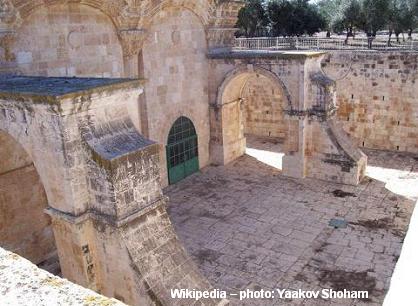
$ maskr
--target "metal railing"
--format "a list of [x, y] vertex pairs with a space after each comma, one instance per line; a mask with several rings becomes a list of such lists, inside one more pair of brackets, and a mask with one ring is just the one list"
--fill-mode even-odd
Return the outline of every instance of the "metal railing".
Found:
[[258, 37], [256, 38], [236, 38], [234, 44], [233, 48], [239, 50], [311, 50], [375, 50], [388, 51], [393, 50], [418, 51], [418, 40], [408, 40], [404, 42], [396, 42], [396, 40], [392, 40], [390, 46], [387, 41], [380, 38], [371, 40], [371, 48], [370, 45], [370, 41], [366, 38], [350, 38], [346, 43], [346, 40], [342, 38], [325, 38], [303, 37], [284, 37]]

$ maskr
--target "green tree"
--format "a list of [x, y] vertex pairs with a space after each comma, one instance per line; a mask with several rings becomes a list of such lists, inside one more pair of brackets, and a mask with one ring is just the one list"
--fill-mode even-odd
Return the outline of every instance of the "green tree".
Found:
[[404, 13], [402, 17], [402, 23], [408, 33], [408, 38], [412, 40], [412, 34], [414, 30], [414, 29], [418, 28], [418, 0], [404, 0], [403, 3], [403, 11]]
[[388, 20], [389, 12], [389, 5], [391, 0], [363, 0], [361, 4], [360, 25], [363, 30], [367, 35], [369, 37], [375, 37], [378, 31], [384, 29], [387, 24]]
[[282, 0], [268, 2], [267, 13], [269, 18], [271, 30], [271, 34], [278, 36], [300, 36], [306, 34], [311, 35], [325, 28], [326, 28], [326, 22], [319, 12], [317, 6], [310, 4], [308, 0], [294, 0], [290, 1]]
[[289, 1], [285, 0], [279, 0], [277, 1], [272, 1], [268, 3], [267, 11], [270, 23], [271, 31], [272, 36], [290, 36], [293, 34], [292, 31], [293, 13], [294, 7]]
[[325, 23], [324, 28], [327, 32], [327, 37], [330, 37], [334, 26], [339, 17], [338, 14], [342, 1], [343, 0], [320, 0], [317, 5], [319, 13], [322, 17]]
[[340, 5], [340, 20], [337, 20], [340, 24], [346, 31], [346, 43], [348, 43], [349, 37], [354, 37], [354, 30], [361, 22], [361, 6], [358, 0], [350, 0], [348, 1], [343, 1]]
[[244, 35], [248, 37], [260, 36], [265, 34], [268, 21], [266, 13], [263, 4], [263, 0], [246, 0], [246, 3], [244, 7], [239, 10], [238, 17], [237, 26], [239, 29], [237, 35]]

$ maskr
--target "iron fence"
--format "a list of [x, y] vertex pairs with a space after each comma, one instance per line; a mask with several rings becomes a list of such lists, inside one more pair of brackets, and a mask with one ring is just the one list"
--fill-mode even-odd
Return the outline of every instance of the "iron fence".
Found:
[[393, 41], [389, 44], [387, 40], [379, 39], [374, 39], [371, 41], [366, 38], [351, 38], [347, 41], [341, 38], [326, 38], [304, 37], [287, 38], [279, 37], [258, 37], [256, 38], [236, 38], [234, 44], [234, 49], [245, 50], [326, 50], [377, 50], [386, 51], [395, 50], [418, 51], [418, 40], [409, 40], [402, 42]]

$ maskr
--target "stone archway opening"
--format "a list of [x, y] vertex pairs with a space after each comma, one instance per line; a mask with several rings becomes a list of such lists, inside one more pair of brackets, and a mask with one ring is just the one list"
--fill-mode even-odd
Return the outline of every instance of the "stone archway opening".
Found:
[[287, 127], [284, 115], [284, 108], [285, 98], [283, 94], [283, 90], [275, 84], [268, 78], [260, 74], [254, 74], [249, 77], [244, 86], [241, 94], [243, 102], [243, 115], [244, 135], [246, 139], [246, 148], [245, 153], [268, 165], [282, 171], [282, 160], [284, 156], [284, 144], [287, 138]]
[[285, 145], [288, 140], [289, 123], [285, 117], [285, 110], [289, 104], [289, 98], [283, 85], [272, 73], [259, 69], [249, 71], [245, 70], [230, 74], [219, 89], [217, 102], [212, 115], [212, 147], [216, 164], [226, 164], [245, 154], [249, 155], [261, 162], [282, 171], [282, 160], [285, 155]]
[[0, 133], [0, 244], [1, 247], [18, 254], [34, 263], [39, 267], [56, 275], [61, 275], [61, 270], [50, 217], [44, 211], [47, 207], [47, 197], [44, 188], [32, 159], [22, 146], [13, 138], [1, 130]]

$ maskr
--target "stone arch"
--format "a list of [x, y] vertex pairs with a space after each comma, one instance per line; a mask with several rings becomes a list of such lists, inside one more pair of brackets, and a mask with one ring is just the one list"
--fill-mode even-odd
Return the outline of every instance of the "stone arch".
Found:
[[0, 246], [18, 254], [26, 258], [43, 269], [55, 274], [60, 274], [61, 270], [58, 257], [57, 248], [52, 227], [51, 218], [44, 212], [48, 205], [48, 201], [47, 194], [34, 161], [22, 145], [10, 134], [0, 129], [0, 222]]
[[[71, 3], [85, 5], [95, 9], [99, 10], [110, 18], [115, 26], [119, 28], [119, 23], [112, 10], [117, 12], [117, 8], [121, 8], [125, 5], [125, 1], [121, 0], [111, 2], [109, 1], [80, 0], [75, 0]], [[38, 9], [43, 6], [57, 5], [62, 4], [67, 4], [69, 1], [61, 0], [53, 0], [46, 3], [37, 1], [24, 1], [10, 0], [11, 3], [15, 8], [20, 18], [25, 19], [31, 14]]]
[[[289, 93], [286, 87], [280, 79], [272, 72], [260, 67], [250, 65], [248, 66], [240, 66], [228, 73], [219, 87], [217, 92], [216, 103], [212, 105], [211, 120], [211, 145], [212, 161], [216, 164], [226, 164], [244, 154], [246, 146], [246, 140], [244, 134], [244, 122], [243, 113], [244, 105], [243, 92], [251, 78], [255, 76], [260, 76], [269, 82], [283, 94], [280, 95], [284, 98], [283, 113], [292, 107], [292, 101]], [[287, 134], [288, 126], [287, 121], [283, 123], [285, 132]], [[288, 137], [284, 137], [285, 142]]]
[[114, 20], [98, 8], [84, 3], [55, 1], [46, 5], [35, 5], [23, 14], [23, 20], [20, 25], [10, 48], [14, 55], [13, 62], [14, 72], [27, 75], [66, 76], [124, 77], [123, 49]]
[[189, 11], [193, 13], [201, 22], [205, 27], [210, 23], [213, 11], [213, 8], [210, 4], [208, 0], [166, 0], [156, 5], [147, 12], [147, 18], [141, 20], [140, 23], [141, 27], [148, 28], [152, 23], [154, 18], [160, 11], [165, 10], [172, 8], [179, 9], [184, 9]]
[[[0, 128], [12, 133], [27, 146], [40, 166], [38, 170], [45, 175], [45, 189], [49, 191], [48, 198], [50, 206], [47, 211], [52, 218], [53, 229], [64, 277], [83, 286], [99, 291], [106, 295], [116, 297], [132, 305], [171, 304], [169, 288], [195, 288], [202, 291], [212, 289], [209, 283], [198, 271], [178, 239], [165, 208], [167, 199], [163, 194], [160, 183], [159, 158], [159, 146], [139, 134], [131, 119], [131, 107], [141, 93], [140, 82], [133, 80], [116, 80], [11, 76], [2, 78], [0, 100]], [[211, 299], [207, 303], [224, 305], [227, 301]], [[44, 88], [51, 88], [51, 91], [42, 92]]]
[[187, 2], [180, 4], [172, 3], [174, 1], [170, 0], [161, 3], [161, 4], [153, 8], [146, 18], [142, 19], [141, 23], [140, 28], [143, 28], [147, 30], [147, 34], [143, 44], [146, 44], [148, 39], [152, 38], [152, 33], [151, 28], [161, 16], [157, 16], [166, 12], [188, 12], [192, 14], [200, 23], [205, 34], [204, 36], [206, 43], [206, 48], [208, 44], [207, 30], [206, 26], [208, 25], [209, 21], [209, 16], [205, 17], [197, 10], [194, 5], [191, 5]]
[[[252, 75], [261, 75], [267, 78], [274, 84], [278, 87], [282, 89], [286, 98], [288, 107], [292, 109], [292, 101], [291, 96], [289, 91], [282, 80], [273, 72], [261, 67], [251, 65], [247, 66], [240, 66], [229, 72], [225, 77], [217, 92], [216, 105], [221, 106], [223, 103], [224, 93], [228, 91], [227, 88], [233, 86], [239, 86], [235, 89], [234, 93], [241, 94], [243, 88], [244, 88], [247, 81]], [[238, 88], [238, 92], [236, 91]]]

